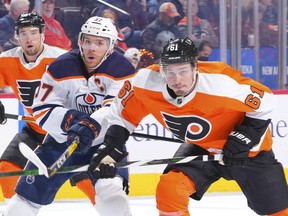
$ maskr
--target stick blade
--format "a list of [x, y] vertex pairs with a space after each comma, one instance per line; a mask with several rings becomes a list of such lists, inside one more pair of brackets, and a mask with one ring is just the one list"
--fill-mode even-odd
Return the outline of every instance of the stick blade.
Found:
[[49, 176], [47, 168], [35, 153], [28, 145], [22, 142], [20, 142], [19, 145], [19, 149], [23, 156], [33, 163], [39, 169], [39, 173], [40, 173], [44, 174], [48, 179], [49, 177]]

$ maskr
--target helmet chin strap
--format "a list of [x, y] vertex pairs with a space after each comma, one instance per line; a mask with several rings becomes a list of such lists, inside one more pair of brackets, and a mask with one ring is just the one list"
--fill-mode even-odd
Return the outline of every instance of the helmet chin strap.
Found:
[[45, 40], [45, 36], [44, 33], [41, 33], [41, 42], [40, 46], [43, 46]]
[[190, 94], [194, 89], [196, 85], [198, 76], [197, 77], [198, 73], [198, 71], [196, 68], [196, 70], [193, 77], [194, 82], [192, 83], [190, 88], [187, 92], [183, 97], [184, 97]]

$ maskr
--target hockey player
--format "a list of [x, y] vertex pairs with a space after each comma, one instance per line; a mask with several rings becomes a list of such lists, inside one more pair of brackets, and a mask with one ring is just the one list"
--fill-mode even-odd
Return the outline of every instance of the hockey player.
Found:
[[[15, 95], [24, 108], [25, 116], [29, 120], [33, 120], [32, 109], [33, 98], [40, 83], [40, 80], [48, 65], [58, 56], [65, 53], [66, 51], [55, 47], [51, 47], [43, 43], [44, 39], [44, 29], [45, 23], [41, 16], [36, 13], [21, 14], [15, 24], [15, 33], [20, 46], [1, 53], [0, 58], [0, 88], [7, 86], [11, 87]], [[2, 155], [0, 165], [0, 172], [23, 170], [27, 160], [20, 152], [17, 145], [21, 142], [26, 143], [30, 148], [35, 149], [42, 141], [46, 133], [34, 121], [28, 121], [20, 132], [16, 134]], [[6, 178], [0, 178], [0, 183], [4, 198], [9, 199], [15, 194], [14, 189], [18, 179], [18, 177], [8, 177]], [[3, 104], [0, 113], [0, 123], [2, 124], [6, 122], [4, 105]]]
[[[36, 13], [30, 13], [21, 15], [16, 23], [16, 34], [20, 46], [0, 54], [0, 88], [7, 86], [11, 86], [20, 103], [23, 105], [26, 119], [30, 120], [34, 120], [32, 114], [32, 105], [36, 91], [40, 83], [40, 79], [48, 66], [54, 59], [66, 52], [65, 50], [44, 44], [44, 29], [45, 23], [44, 19]], [[35, 149], [44, 139], [46, 132], [33, 121], [27, 121], [21, 132], [17, 133], [1, 157], [0, 168], [0, 172], [22, 170], [28, 160], [19, 152], [18, 145], [21, 141], [25, 143], [32, 149]], [[95, 205], [95, 190], [90, 180], [86, 178], [83, 178], [83, 174], [74, 176], [71, 180], [90, 200], [93, 205]], [[10, 199], [15, 193], [14, 189], [19, 177], [8, 177], [6, 178], [0, 178], [0, 184], [3, 194], [5, 200]], [[0, 101], [0, 123], [4, 124], [7, 120], [4, 115], [6, 110]]]
[[[66, 149], [76, 134], [81, 137], [79, 146], [66, 162], [64, 166], [87, 164], [96, 150], [103, 141], [103, 136], [100, 132], [101, 126], [104, 135], [105, 125], [99, 125], [90, 115], [91, 113], [109, 109], [109, 105], [123, 84], [125, 80], [134, 76], [135, 69], [123, 55], [113, 50], [118, 34], [115, 26], [109, 18], [92, 17], [82, 26], [78, 41], [79, 49], [71, 51], [59, 57], [51, 64], [43, 75], [37, 96], [33, 105], [33, 114], [37, 122], [48, 134], [42, 146], [38, 147], [35, 152], [46, 165], [51, 165]], [[6, 216], [36, 216], [41, 207], [52, 202], [58, 190], [64, 182], [75, 174], [67, 173], [47, 178], [43, 176], [32, 176], [20, 178], [15, 190], [17, 194], [10, 200], [4, 214]], [[127, 193], [128, 181], [128, 169], [118, 169], [116, 177], [107, 179], [92, 179], [96, 190], [96, 208], [101, 216], [131, 216]], [[110, 172], [110, 166], [105, 166], [108, 172], [102, 172], [100, 177], [110, 177], [116, 174]], [[36, 169], [32, 163], [27, 163], [27, 169]], [[123, 160], [126, 155], [122, 155]]]
[[159, 181], [156, 192], [157, 207], [161, 216], [168, 216], [177, 215], [186, 216], [190, 215], [188, 209], [189, 197], [200, 200], [212, 183], [223, 177], [228, 180], [235, 180], [241, 188], [247, 199], [249, 207], [259, 215], [282, 216], [288, 216], [288, 191], [282, 164], [275, 159], [272, 149], [272, 138], [269, 126], [271, 119], [271, 114], [275, 105], [275, 99], [271, 91], [265, 86], [249, 78], [244, 78], [240, 72], [221, 62], [197, 62], [197, 50], [190, 38], [183, 38], [169, 41], [164, 47], [161, 57], [160, 65], [153, 65], [149, 68], [140, 70], [133, 79], [125, 81], [104, 121], [99, 118], [101, 111], [91, 116], [101, 124], [109, 122], [110, 126], [107, 131], [103, 144], [93, 157], [88, 169], [98, 176], [104, 163], [119, 161], [125, 153], [122, 148], [129, 135], [137, 126], [144, 117], [151, 114], [167, 129], [184, 142], [176, 152], [175, 156], [223, 153], [223, 163], [197, 161], [184, 164], [169, 165], [165, 170]]

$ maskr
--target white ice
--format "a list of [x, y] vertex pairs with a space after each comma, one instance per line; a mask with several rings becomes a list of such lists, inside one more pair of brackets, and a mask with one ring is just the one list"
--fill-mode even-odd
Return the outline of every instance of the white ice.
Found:
[[[207, 193], [202, 199], [201, 201], [190, 200], [189, 208], [191, 216], [207, 216], [211, 215], [216, 216], [253, 216], [258, 215], [250, 209], [247, 205], [246, 200], [243, 194], [239, 193]], [[65, 215], [70, 216], [98, 216], [95, 210], [87, 199], [83, 199], [81, 200], [75, 200], [55, 201], [53, 204], [43, 207], [38, 215], [39, 216], [61, 216]], [[131, 207], [132, 212], [133, 216], [159, 216], [155, 204], [155, 199], [153, 196], [149, 197], [130, 197]], [[0, 207], [0, 212], [3, 211], [4, 205], [3, 203]]]

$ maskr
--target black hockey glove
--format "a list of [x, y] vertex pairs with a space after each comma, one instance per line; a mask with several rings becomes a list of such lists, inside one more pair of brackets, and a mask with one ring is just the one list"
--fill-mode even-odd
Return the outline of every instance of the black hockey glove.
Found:
[[100, 163], [100, 164], [95, 170], [93, 173], [93, 177], [97, 178], [95, 179], [104, 178], [114, 178], [116, 175], [117, 168], [116, 168], [114, 163]]
[[115, 177], [116, 171], [116, 167], [115, 169], [114, 163], [118, 162], [124, 159], [129, 153], [124, 150], [124, 145], [130, 134], [129, 134], [128, 130], [122, 127], [117, 125], [113, 125], [107, 130], [103, 144], [98, 148], [96, 152], [93, 156], [90, 162], [88, 169], [93, 175], [94, 177], [99, 178], [111, 178]]
[[258, 137], [256, 132], [253, 128], [245, 126], [237, 126], [234, 131], [231, 132], [225, 145], [224, 144], [223, 153], [223, 161], [225, 165], [230, 167], [232, 166], [239, 167], [243, 167], [247, 165], [248, 160], [248, 156], [251, 148], [257, 144], [259, 143], [254, 140], [254, 137]]
[[80, 142], [76, 150], [79, 153], [83, 153], [83, 154], [87, 153], [91, 146], [93, 141], [98, 135], [101, 129], [101, 127], [97, 121], [88, 116], [84, 116], [83, 118], [79, 119], [79, 121], [75, 124], [70, 127], [68, 131], [66, 146], [70, 146], [77, 136], [78, 138], [79, 136]]
[[93, 156], [90, 162], [90, 164], [88, 168], [88, 171], [92, 172], [94, 177], [97, 178], [111, 178], [115, 177], [116, 173], [116, 168], [114, 164], [124, 159], [128, 154], [128, 152], [121, 150], [117, 148], [111, 144], [109, 145], [105, 143], [103, 143], [97, 150], [95, 154]]
[[7, 122], [7, 118], [5, 116], [5, 108], [1, 101], [0, 102], [0, 124], [2, 124], [2, 125], [6, 123]]

